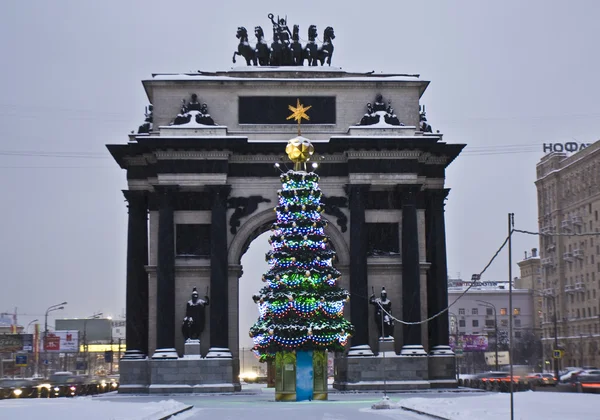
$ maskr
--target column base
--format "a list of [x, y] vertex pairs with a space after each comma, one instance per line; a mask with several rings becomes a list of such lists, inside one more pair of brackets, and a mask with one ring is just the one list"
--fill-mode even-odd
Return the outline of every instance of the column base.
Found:
[[450, 346], [444, 345], [437, 345], [439, 346], [434, 346], [430, 352], [430, 355], [435, 356], [454, 356], [454, 352], [452, 350]]
[[351, 347], [348, 353], [347, 357], [370, 357], [374, 356], [374, 354], [371, 349], [369, 345], [359, 345], [357, 346]]
[[208, 354], [206, 355], [206, 359], [232, 359], [232, 355], [229, 349], [227, 348], [212, 347], [211, 349], [210, 347]]
[[404, 345], [402, 348], [400, 355], [405, 356], [427, 356], [427, 354], [424, 349], [422, 345]]
[[141, 360], [146, 359], [147, 356], [139, 350], [126, 350], [123, 356], [122, 355], [122, 359], [127, 360]]
[[156, 349], [156, 350], [152, 357], [153, 360], [168, 360], [179, 359], [178, 354], [175, 348], [163, 348], [161, 349]]

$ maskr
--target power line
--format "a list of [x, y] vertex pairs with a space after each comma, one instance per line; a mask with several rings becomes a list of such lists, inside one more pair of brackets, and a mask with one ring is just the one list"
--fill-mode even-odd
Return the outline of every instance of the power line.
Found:
[[574, 236], [600, 236], [600, 232], [578, 233], [546, 233], [527, 231], [523, 230], [513, 229], [513, 232], [516, 232], [525, 234], [539, 236], [550, 237], [567, 236], [565, 237]]
[[[391, 318], [401, 324], [408, 325], [417, 325], [426, 323], [438, 317], [445, 313], [465, 295], [477, 282], [472, 282], [454, 301], [445, 308], [439, 312], [432, 316], [426, 319], [418, 321], [410, 322], [404, 321], [394, 317], [389, 313], [380, 305], [379, 305], [382, 310]], [[507, 237], [502, 244], [495, 253], [494, 255], [479, 274], [479, 277], [488, 269], [504, 247], [508, 244], [509, 237]]]

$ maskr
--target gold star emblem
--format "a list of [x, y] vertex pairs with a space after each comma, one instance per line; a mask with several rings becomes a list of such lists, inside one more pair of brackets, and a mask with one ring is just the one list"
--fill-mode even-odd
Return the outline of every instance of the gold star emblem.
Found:
[[298, 122], [298, 135], [301, 135], [300, 128], [302, 119], [310, 120], [309, 116], [305, 113], [313, 106], [304, 107], [300, 102], [298, 98], [297, 101], [296, 107], [292, 106], [293, 105], [288, 105], [288, 109], [293, 113], [285, 119], [288, 120], [293, 119]]

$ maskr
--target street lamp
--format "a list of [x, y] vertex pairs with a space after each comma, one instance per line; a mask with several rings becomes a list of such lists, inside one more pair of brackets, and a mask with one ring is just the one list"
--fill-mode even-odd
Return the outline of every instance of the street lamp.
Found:
[[[64, 309], [64, 305], [68, 304], [67, 303], [66, 301], [49, 307], [48, 307], [45, 313], [44, 334], [43, 342], [44, 348], [44, 354], [46, 359], [47, 357], [47, 353], [45, 349], [46, 345], [47, 338], [48, 332], [48, 314], [53, 311], [60, 310]], [[45, 364], [45, 375], [47, 378], [47, 368], [48, 370], [47, 364]]]
[[[556, 296], [549, 294], [544, 294], [543, 297], [547, 298], [552, 300], [553, 306], [553, 313], [554, 335], [554, 350], [558, 350], [558, 331], [557, 327]], [[557, 382], [559, 378], [559, 359], [555, 357], [553, 353], [554, 365], [555, 375]]]
[[25, 330], [26, 333], [28, 333], [28, 330], [29, 326], [35, 322], [37, 322], [40, 320], [36, 319], [32, 320], [34, 321], [29, 322]]
[[89, 374], [89, 353], [87, 339], [87, 321], [90, 319], [96, 319], [100, 318], [103, 314], [100, 312], [92, 315], [84, 319], [84, 334], [83, 338], [84, 342], [84, 348], [86, 363], [86, 374]]
[[498, 353], [498, 332], [497, 313], [495, 305], [489, 302], [481, 300], [477, 300], [475, 301], [480, 302], [479, 306], [483, 306], [488, 307], [493, 309], [494, 313], [495, 338], [495, 368], [497, 372], [499, 370]]

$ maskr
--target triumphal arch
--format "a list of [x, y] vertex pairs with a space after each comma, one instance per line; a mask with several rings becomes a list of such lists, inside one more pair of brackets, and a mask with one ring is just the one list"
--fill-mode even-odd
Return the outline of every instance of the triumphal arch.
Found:
[[[235, 67], [227, 71], [153, 75], [142, 82], [150, 103], [145, 121], [126, 143], [106, 146], [126, 174], [128, 187], [124, 192], [128, 207], [127, 258], [127, 352], [121, 363], [121, 392], [190, 392], [239, 390], [239, 301], [238, 284], [242, 269], [239, 261], [253, 239], [270, 228], [274, 220], [280, 170], [286, 170], [285, 143], [298, 133], [294, 120], [288, 120], [288, 107], [300, 103], [310, 107], [310, 120], [302, 123], [302, 135], [312, 141], [325, 207], [326, 231], [336, 252], [335, 267], [342, 273], [341, 285], [351, 292], [346, 314], [356, 329], [345, 352], [335, 355], [335, 387], [339, 389], [374, 389], [385, 380], [387, 388], [424, 388], [455, 385], [454, 358], [449, 345], [447, 313], [420, 324], [447, 306], [447, 277], [444, 205], [449, 190], [445, 186], [445, 170], [465, 145], [444, 143], [441, 133], [430, 126], [420, 99], [429, 83], [416, 75], [353, 73], [330, 66], [301, 66], [295, 61], [292, 65]], [[192, 346], [185, 342], [181, 326], [194, 287], [202, 302], [206, 295], [205, 319]], [[384, 287], [394, 326], [391, 335], [382, 332], [372, 305]]]

